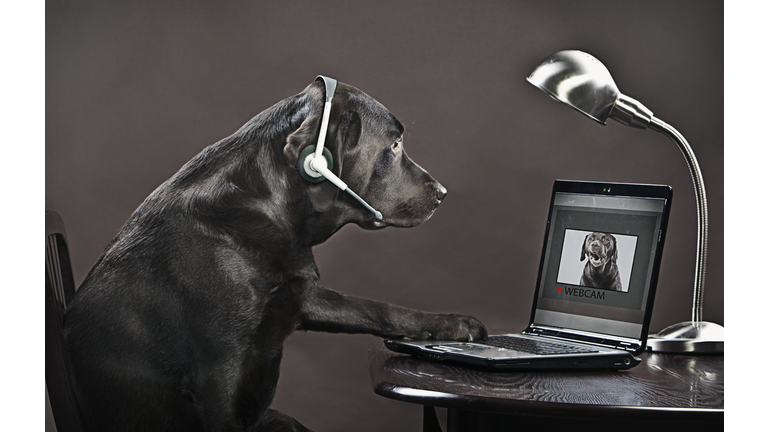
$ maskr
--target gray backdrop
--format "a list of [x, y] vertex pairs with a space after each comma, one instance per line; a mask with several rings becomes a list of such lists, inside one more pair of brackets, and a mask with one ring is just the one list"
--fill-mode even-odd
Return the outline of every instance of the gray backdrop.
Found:
[[[552, 100], [524, 80], [544, 57], [563, 49], [582, 49], [605, 62], [622, 92], [637, 99], [685, 135], [695, 151], [707, 185], [710, 226], [704, 319], [723, 324], [723, 4], [719, 1], [386, 1], [261, 1], [125, 1], [68, 0], [46, 2], [46, 208], [60, 212], [67, 226], [77, 285], [109, 241], [147, 195], [205, 147], [230, 134], [263, 109], [302, 90], [320, 73], [361, 88], [389, 108], [407, 128], [404, 149], [448, 189], [448, 196], [431, 220], [418, 228], [367, 232], [349, 225], [314, 251], [326, 287], [429, 311], [470, 313], [492, 328], [523, 329], [529, 316], [552, 182], [555, 178], [669, 184], [675, 192], [651, 332], [690, 318], [696, 242], [695, 201], [689, 172], [677, 147], [661, 134], [628, 128], [612, 121], [605, 127]], [[372, 336], [296, 333], [286, 341], [281, 379], [273, 406], [317, 430], [420, 430], [420, 407], [375, 396], [368, 380], [367, 353]]]

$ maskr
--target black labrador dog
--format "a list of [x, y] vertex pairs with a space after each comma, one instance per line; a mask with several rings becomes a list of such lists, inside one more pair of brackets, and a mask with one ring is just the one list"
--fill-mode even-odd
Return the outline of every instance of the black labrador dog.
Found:
[[618, 291], [622, 291], [622, 287], [617, 264], [618, 254], [615, 237], [609, 233], [597, 232], [593, 232], [585, 236], [580, 257], [580, 262], [588, 258], [583, 271], [580, 281], [580, 285], [590, 287]]
[[406, 155], [402, 143], [403, 126], [385, 107], [355, 87], [339, 83], [332, 106], [326, 144], [334, 159], [333, 172], [385, 216], [381, 221], [331, 183], [308, 183], [297, 171], [297, 158], [302, 149], [317, 142], [324, 103], [324, 86], [316, 81], [299, 94], [286, 99], [257, 115], [234, 134], [205, 149], [146, 198], [107, 247], [80, 287], [64, 321], [78, 404], [88, 431], [222, 431], [307, 430], [291, 417], [268, 408], [275, 393], [284, 339], [296, 330], [371, 334], [391, 338], [482, 340], [488, 335], [484, 325], [472, 316], [426, 313], [372, 300], [352, 297], [322, 286], [311, 249], [350, 222], [366, 229], [415, 226], [429, 219], [446, 194], [446, 189]]

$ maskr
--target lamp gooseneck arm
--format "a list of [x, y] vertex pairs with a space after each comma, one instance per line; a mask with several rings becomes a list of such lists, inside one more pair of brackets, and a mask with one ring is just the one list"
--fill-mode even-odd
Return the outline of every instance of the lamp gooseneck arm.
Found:
[[647, 127], [668, 136], [679, 147], [685, 158], [692, 176], [696, 199], [698, 227], [697, 236], [697, 252], [692, 315], [692, 321], [699, 324], [702, 320], [704, 283], [705, 277], [707, 253], [708, 217], [706, 194], [703, 179], [698, 162], [690, 146], [681, 134], [669, 125], [654, 116]]

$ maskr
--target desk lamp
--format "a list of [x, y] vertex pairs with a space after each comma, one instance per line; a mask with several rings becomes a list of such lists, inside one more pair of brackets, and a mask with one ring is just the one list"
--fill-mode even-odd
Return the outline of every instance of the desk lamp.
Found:
[[678, 131], [654, 116], [652, 112], [636, 100], [621, 94], [606, 67], [594, 57], [581, 51], [569, 50], [558, 52], [546, 58], [527, 78], [529, 82], [549, 94], [552, 98], [572, 107], [603, 125], [609, 117], [625, 125], [641, 129], [649, 128], [667, 136], [677, 145], [684, 155], [690, 171], [696, 196], [698, 224], [696, 271], [694, 285], [692, 320], [672, 325], [655, 335], [649, 335], [648, 346], [652, 351], [678, 353], [722, 353], [724, 349], [724, 328], [718, 324], [702, 321], [702, 308], [706, 262], [708, 221], [706, 195], [703, 180], [698, 163], [690, 146]]

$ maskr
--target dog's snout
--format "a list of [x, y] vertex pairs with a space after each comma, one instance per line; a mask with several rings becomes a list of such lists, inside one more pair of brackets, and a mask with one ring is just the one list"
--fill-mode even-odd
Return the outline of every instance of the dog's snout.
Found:
[[447, 194], [447, 190], [445, 187], [438, 183], [437, 186], [436, 191], [436, 195], [438, 203], [441, 203]]

